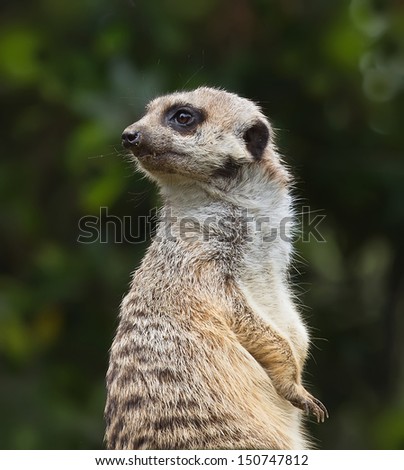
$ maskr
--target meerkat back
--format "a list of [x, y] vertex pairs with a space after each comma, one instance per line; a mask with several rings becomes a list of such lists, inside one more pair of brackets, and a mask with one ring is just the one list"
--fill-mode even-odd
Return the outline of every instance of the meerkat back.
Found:
[[282, 235], [283, 221], [291, 216], [289, 177], [276, 152], [270, 124], [255, 103], [234, 94], [212, 88], [200, 88], [191, 92], [176, 93], [158, 98], [148, 104], [145, 116], [124, 131], [122, 139], [136, 166], [158, 184], [164, 202], [156, 234], [138, 270], [134, 273], [129, 291], [121, 305], [119, 325], [111, 349], [107, 377], [106, 444], [109, 449], [297, 449], [309, 446], [302, 428], [302, 411], [311, 413], [321, 422], [328, 415], [325, 407], [302, 386], [301, 377], [309, 342], [307, 330], [293, 302], [287, 282], [287, 272], [291, 250], [290, 238]]

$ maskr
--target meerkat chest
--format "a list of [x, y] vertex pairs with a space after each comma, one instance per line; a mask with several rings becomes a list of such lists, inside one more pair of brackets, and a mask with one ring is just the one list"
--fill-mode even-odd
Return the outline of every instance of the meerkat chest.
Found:
[[251, 243], [245, 250], [239, 271], [237, 283], [250, 309], [267, 324], [289, 341], [301, 362], [306, 359], [309, 341], [309, 336], [305, 325], [301, 318], [299, 313], [292, 300], [292, 296], [287, 281], [287, 268], [290, 249], [290, 244], [276, 241], [268, 244], [257, 241]]
[[[292, 219], [289, 208], [289, 198], [272, 192], [262, 201], [262, 208], [258, 208], [248, 219], [247, 234], [240, 265], [238, 284], [252, 310], [264, 320], [281, 331], [287, 334], [296, 329], [296, 325], [301, 323], [298, 314], [291, 301], [287, 280], [287, 274], [292, 248], [291, 238], [292, 224]], [[267, 201], [271, 201], [269, 208]]]
[[290, 323], [289, 312], [285, 312], [283, 306], [285, 302], [285, 293], [287, 290], [285, 273], [289, 256], [290, 247], [286, 244], [277, 240], [269, 241], [263, 240], [258, 237], [248, 241], [243, 254], [239, 274], [239, 285], [251, 308], [262, 318], [282, 328]]

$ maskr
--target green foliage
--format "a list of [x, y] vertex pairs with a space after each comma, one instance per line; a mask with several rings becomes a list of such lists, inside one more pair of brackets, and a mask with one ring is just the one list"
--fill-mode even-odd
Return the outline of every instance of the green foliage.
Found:
[[331, 419], [322, 426], [310, 425], [320, 448], [404, 448], [404, 377], [404, 249], [404, 159], [404, 8], [402, 2], [355, 0], [348, 2], [239, 0], [107, 1], [57, 2], [42, 0], [35, 2], [3, 2], [0, 23], [0, 92], [2, 96], [0, 187], [3, 205], [1, 212], [0, 339], [0, 440], [2, 448], [101, 448], [103, 431], [104, 378], [120, 300], [128, 285], [130, 273], [139, 263], [147, 243], [78, 243], [80, 218], [99, 214], [102, 206], [119, 219], [131, 214], [135, 221], [157, 205], [156, 190], [135, 172], [120, 150], [120, 132], [140, 115], [147, 100], [160, 93], [207, 84], [226, 88], [259, 101], [277, 128], [279, 146], [296, 177], [296, 193], [304, 205], [327, 216], [318, 228], [327, 242], [297, 242], [298, 252], [308, 263], [295, 265], [299, 272], [293, 275], [312, 331], [314, 359], [308, 365], [307, 380], [330, 409]]

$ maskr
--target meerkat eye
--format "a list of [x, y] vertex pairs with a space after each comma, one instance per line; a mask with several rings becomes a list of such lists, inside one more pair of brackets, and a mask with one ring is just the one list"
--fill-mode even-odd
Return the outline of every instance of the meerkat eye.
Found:
[[191, 125], [194, 119], [194, 118], [191, 113], [185, 110], [178, 110], [174, 115], [172, 119], [176, 122], [176, 124], [183, 126]]
[[201, 110], [189, 105], [176, 105], [167, 110], [163, 118], [165, 124], [169, 126], [175, 130], [181, 133], [187, 134], [193, 131], [204, 119], [204, 112]]

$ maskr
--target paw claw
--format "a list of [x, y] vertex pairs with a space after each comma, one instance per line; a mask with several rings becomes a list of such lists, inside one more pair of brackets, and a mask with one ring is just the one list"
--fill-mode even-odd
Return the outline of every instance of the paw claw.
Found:
[[298, 408], [302, 410], [308, 415], [313, 414], [316, 418], [318, 423], [323, 422], [329, 417], [328, 411], [321, 401], [317, 399], [307, 392], [303, 387], [299, 387], [296, 391], [296, 389], [290, 395], [285, 397], [291, 404]]

